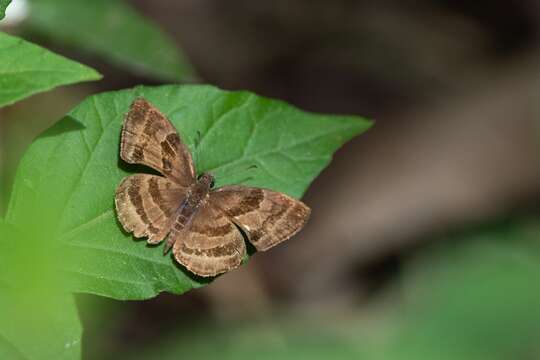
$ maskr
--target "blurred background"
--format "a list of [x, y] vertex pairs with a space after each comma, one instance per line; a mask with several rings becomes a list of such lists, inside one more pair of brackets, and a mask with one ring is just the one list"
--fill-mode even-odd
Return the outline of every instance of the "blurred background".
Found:
[[[246, 89], [265, 96], [281, 99], [308, 111], [360, 115], [377, 120], [374, 127], [339, 150], [331, 164], [313, 184], [303, 199], [314, 211], [307, 228], [290, 241], [269, 252], [255, 255], [245, 267], [218, 278], [210, 286], [179, 296], [163, 294], [149, 301], [120, 302], [82, 294], [77, 299], [84, 327], [83, 352], [86, 359], [269, 358], [410, 359], [540, 359], [540, 286], [540, 209], [537, 205], [540, 195], [540, 2], [532, 0], [510, 1], [275, 0], [270, 2], [239, 0], [127, 0], [124, 5], [157, 26], [180, 51], [188, 76], [176, 77], [169, 73], [153, 73], [140, 66], [127, 67], [120, 56], [107, 56], [107, 49], [83, 48], [72, 39], [59, 37], [47, 30], [47, 22], [61, 16], [33, 9], [54, 0], [25, 1], [1, 24], [4, 29], [97, 69], [105, 76], [102, 81], [57, 89], [0, 109], [0, 214], [4, 213], [18, 161], [31, 140], [90, 94], [143, 84], [154, 85], [171, 82], [209, 83], [230, 90]], [[92, 17], [92, 2], [81, 2], [90, 8], [81, 12]]]

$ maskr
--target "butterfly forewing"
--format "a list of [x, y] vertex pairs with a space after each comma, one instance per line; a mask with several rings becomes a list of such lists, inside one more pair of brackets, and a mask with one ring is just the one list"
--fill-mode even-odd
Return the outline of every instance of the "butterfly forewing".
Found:
[[246, 253], [246, 247], [241, 233], [227, 216], [208, 201], [201, 206], [189, 225], [179, 231], [173, 229], [171, 233], [174, 243], [173, 252], [176, 259], [190, 271], [201, 276], [214, 276], [238, 267]]
[[121, 156], [123, 160], [129, 163], [146, 165], [158, 171], [180, 185], [187, 187], [195, 181], [195, 170], [192, 158], [188, 148], [181, 140], [175, 128], [164, 115], [144, 98], [138, 98], [132, 104], [130, 109], [125, 118], [121, 138]]
[[131, 232], [137, 237], [143, 237], [148, 236], [148, 243], [157, 243], [163, 240], [170, 231], [175, 214], [178, 207], [185, 197], [185, 189], [181, 187], [177, 184], [164, 177], [146, 174], [135, 174], [124, 179], [116, 191], [115, 202], [118, 218], [126, 231]]
[[286, 195], [281, 193], [265, 189], [235, 185], [220, 188], [210, 193], [209, 203], [213, 206], [220, 209], [240, 227], [245, 231], [250, 242], [260, 251], [266, 250], [288, 239], [297, 233], [306, 223], [310, 214], [310, 209], [302, 202]]

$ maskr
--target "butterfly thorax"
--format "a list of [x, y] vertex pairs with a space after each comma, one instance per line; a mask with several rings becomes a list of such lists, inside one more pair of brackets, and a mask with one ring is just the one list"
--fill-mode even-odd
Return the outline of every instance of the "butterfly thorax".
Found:
[[210, 174], [204, 173], [189, 187], [186, 194], [185, 205], [187, 207], [192, 207], [196, 208], [200, 206], [204, 202], [208, 196], [214, 181], [214, 177]]
[[177, 229], [186, 227], [192, 219], [200, 206], [206, 201], [209, 196], [210, 190], [213, 185], [214, 179], [211, 174], [204, 173], [187, 189], [185, 198], [181, 204], [178, 211], [178, 217], [176, 221]]

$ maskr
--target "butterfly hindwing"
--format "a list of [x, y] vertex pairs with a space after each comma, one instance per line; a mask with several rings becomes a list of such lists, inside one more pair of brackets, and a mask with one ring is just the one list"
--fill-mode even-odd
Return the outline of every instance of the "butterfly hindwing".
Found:
[[193, 218], [184, 228], [178, 231], [173, 229], [170, 236], [174, 242], [173, 253], [178, 262], [194, 273], [201, 276], [214, 276], [238, 267], [246, 253], [246, 247], [241, 233], [227, 216], [217, 208], [207, 202], [202, 204]]
[[170, 230], [178, 204], [185, 198], [185, 188], [183, 188], [164, 177], [146, 174], [135, 174], [124, 179], [117, 189], [115, 199], [115, 204], [119, 220], [126, 231], [133, 232], [135, 237], [143, 237], [148, 236], [148, 243], [158, 243], [164, 239]]
[[175, 128], [164, 115], [144, 98], [138, 98], [132, 104], [125, 118], [121, 138], [121, 149], [120, 153], [123, 160], [129, 163], [146, 165], [158, 171], [175, 182], [185, 187], [191, 185], [195, 180], [195, 170], [190, 151], [180, 138]]
[[310, 214], [310, 209], [302, 202], [284, 194], [266, 189], [234, 185], [220, 188], [210, 193], [209, 203], [222, 211], [247, 233], [249, 241], [260, 251], [264, 251], [288, 239], [297, 233], [306, 223]]

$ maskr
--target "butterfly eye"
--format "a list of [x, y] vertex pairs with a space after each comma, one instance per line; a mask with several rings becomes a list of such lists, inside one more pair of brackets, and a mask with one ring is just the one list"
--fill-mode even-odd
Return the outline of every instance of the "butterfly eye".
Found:
[[213, 178], [210, 185], [210, 188], [213, 188], [215, 186], [215, 182]]

